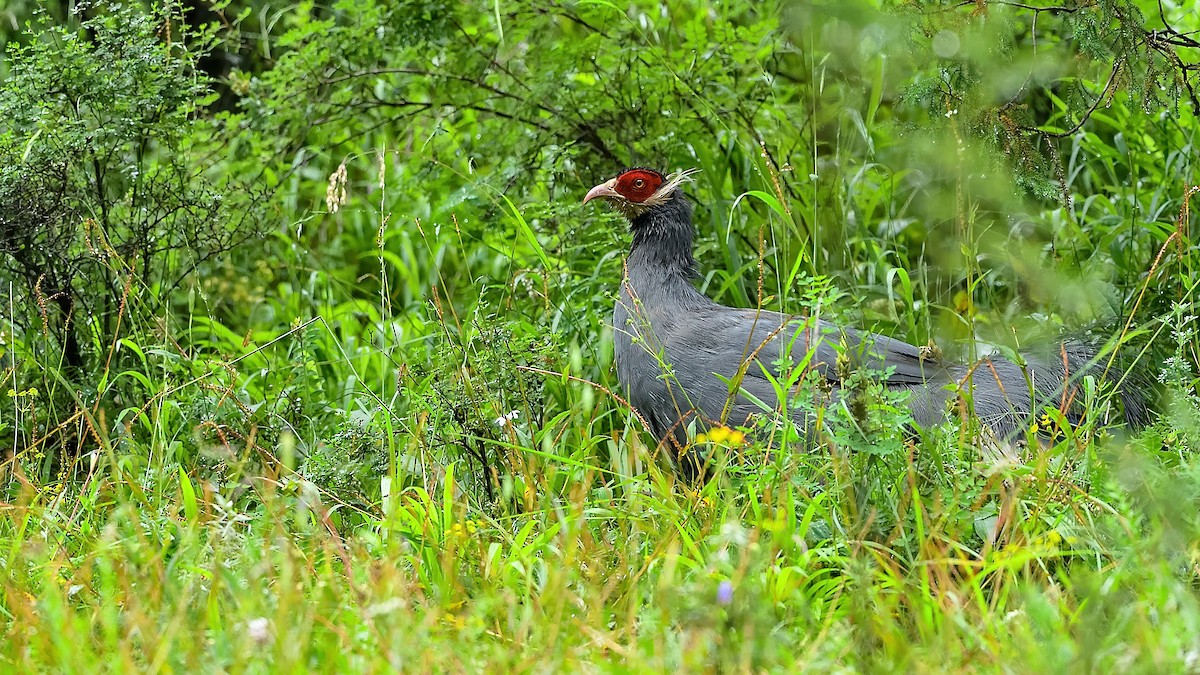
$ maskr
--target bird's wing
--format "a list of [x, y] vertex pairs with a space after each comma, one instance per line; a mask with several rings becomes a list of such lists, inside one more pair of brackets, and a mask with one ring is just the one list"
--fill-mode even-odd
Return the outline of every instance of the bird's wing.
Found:
[[925, 385], [934, 380], [941, 380], [947, 371], [944, 365], [931, 358], [923, 357], [919, 348], [900, 340], [877, 334], [864, 332], [848, 328], [830, 328], [843, 336], [849, 352], [852, 356], [852, 364], [858, 367], [879, 372], [888, 372], [887, 381], [888, 385]]
[[[923, 385], [945, 371], [941, 365], [929, 359], [923, 359], [918, 348], [897, 339], [842, 327], [815, 319], [785, 315], [773, 312], [737, 309], [715, 306], [703, 310], [691, 321], [674, 324], [666, 341], [688, 360], [714, 367], [712, 371], [728, 377], [749, 359], [759, 362], [774, 374], [786, 363], [797, 365], [806, 361], [832, 381], [840, 381], [837, 365], [839, 355], [846, 359], [851, 369], [865, 369], [882, 373], [891, 369], [886, 381], [890, 385]], [[762, 372], [757, 368], [749, 368], [747, 374]]]
[[[838, 385], [846, 368], [838, 369], [839, 355], [845, 360], [848, 369], [887, 374], [886, 385], [912, 389], [924, 387], [934, 381], [945, 382], [946, 369], [935, 361], [922, 358], [918, 348], [899, 340], [842, 327], [819, 320], [764, 311], [738, 309], [712, 305], [689, 315], [686, 321], [669, 321], [662, 337], [675, 377], [696, 400], [714, 408], [730, 400], [727, 380], [736, 382], [742, 391], [773, 407], [778, 404], [775, 387], [764, 373], [764, 369], [776, 378], [801, 365], [818, 371], [833, 384]], [[702, 410], [715, 419], [723, 410]]]

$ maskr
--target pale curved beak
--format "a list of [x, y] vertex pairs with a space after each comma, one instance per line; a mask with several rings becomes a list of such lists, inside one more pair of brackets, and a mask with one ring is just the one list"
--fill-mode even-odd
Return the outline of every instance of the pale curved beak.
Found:
[[621, 196], [614, 190], [616, 179], [614, 178], [594, 187], [588, 192], [583, 201], [584, 204], [593, 199], [602, 197], [607, 198], [618, 198]]

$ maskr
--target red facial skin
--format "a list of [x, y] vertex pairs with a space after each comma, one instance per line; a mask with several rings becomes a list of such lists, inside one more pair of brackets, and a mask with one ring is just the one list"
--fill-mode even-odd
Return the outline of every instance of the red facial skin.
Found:
[[656, 172], [643, 169], [632, 169], [621, 174], [617, 177], [613, 190], [633, 203], [643, 203], [652, 196], [664, 182], [664, 177]]

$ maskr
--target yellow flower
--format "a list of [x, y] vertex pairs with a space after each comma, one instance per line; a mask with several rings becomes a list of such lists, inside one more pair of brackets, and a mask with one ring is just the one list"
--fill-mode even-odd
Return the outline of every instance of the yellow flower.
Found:
[[738, 430], [723, 426], [714, 426], [706, 433], [697, 434], [695, 441], [696, 445], [710, 442], [715, 444], [738, 445], [745, 443], [746, 437], [744, 433]]

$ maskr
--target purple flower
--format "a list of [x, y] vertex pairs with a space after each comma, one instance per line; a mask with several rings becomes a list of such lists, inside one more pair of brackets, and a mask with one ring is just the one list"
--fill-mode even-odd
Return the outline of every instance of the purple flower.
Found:
[[720, 581], [717, 591], [717, 603], [722, 606], [727, 606], [731, 604], [733, 597], [733, 584], [727, 580]]

